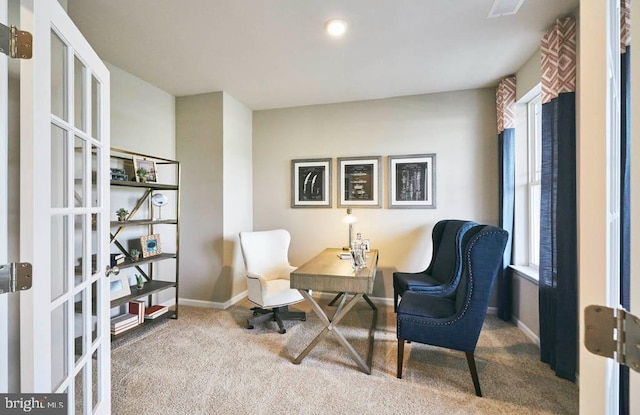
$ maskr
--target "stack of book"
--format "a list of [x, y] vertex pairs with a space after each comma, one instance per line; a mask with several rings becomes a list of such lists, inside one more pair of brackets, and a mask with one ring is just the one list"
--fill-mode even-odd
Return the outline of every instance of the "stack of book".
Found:
[[111, 335], [117, 335], [126, 331], [138, 325], [139, 325], [139, 317], [137, 314], [133, 314], [127, 313], [111, 318]]
[[121, 264], [124, 262], [125, 262], [125, 254], [121, 253], [117, 254], [112, 253], [110, 256], [110, 265], [113, 266]]
[[130, 314], [133, 314], [138, 316], [138, 320], [139, 324], [143, 324], [145, 317], [145, 301], [143, 300], [136, 300], [129, 302], [128, 310]]
[[157, 305], [153, 305], [153, 306], [148, 307], [145, 309], [145, 313], [144, 318], [148, 320], [154, 319], [167, 312], [169, 307]]

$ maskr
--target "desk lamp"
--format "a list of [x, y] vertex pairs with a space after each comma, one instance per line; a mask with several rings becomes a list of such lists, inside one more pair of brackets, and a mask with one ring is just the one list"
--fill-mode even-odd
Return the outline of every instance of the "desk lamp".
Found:
[[349, 237], [348, 243], [346, 247], [342, 247], [344, 248], [342, 249], [347, 251], [351, 249], [352, 242], [352, 238], [353, 224], [357, 222], [357, 217], [353, 215], [352, 214], [352, 210], [351, 208], [347, 208], [347, 212], [346, 216], [342, 219], [342, 222], [348, 224], [349, 230], [348, 239]]

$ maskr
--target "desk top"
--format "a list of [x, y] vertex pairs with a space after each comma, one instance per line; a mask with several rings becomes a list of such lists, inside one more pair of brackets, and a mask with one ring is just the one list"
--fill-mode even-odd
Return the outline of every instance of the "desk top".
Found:
[[344, 252], [339, 248], [328, 248], [295, 270], [290, 275], [290, 284], [291, 288], [306, 290], [313, 290], [325, 292], [342, 292], [372, 294], [378, 258], [378, 250], [372, 250], [366, 254], [366, 267], [355, 272], [352, 268], [350, 260], [341, 260], [338, 255]]

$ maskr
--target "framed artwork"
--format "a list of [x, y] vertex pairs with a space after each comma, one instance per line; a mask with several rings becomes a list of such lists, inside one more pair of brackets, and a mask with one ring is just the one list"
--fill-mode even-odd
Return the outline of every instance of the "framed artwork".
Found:
[[111, 301], [131, 294], [128, 277], [122, 273], [118, 275], [110, 275], [110, 299]]
[[332, 207], [331, 169], [332, 165], [332, 158], [325, 158], [323, 159], [310, 159], [292, 160], [291, 165], [291, 207], [296, 208], [321, 207], [328, 208]]
[[369, 207], [378, 208], [382, 206], [382, 173], [381, 156], [371, 156], [369, 157], [346, 157], [338, 158], [339, 180], [339, 190], [338, 207]]
[[140, 237], [142, 257], [145, 258], [161, 254], [160, 235], [158, 234], [151, 234], [153, 235], [148, 235]]
[[436, 158], [436, 154], [422, 154], [418, 155], [394, 156], [388, 156], [389, 166], [389, 208], [436, 208], [436, 181], [435, 176]]
[[[134, 173], [137, 182], [143, 182], [158, 183], [157, 170], [155, 161], [142, 158], [134, 157], [133, 160], [134, 169]], [[142, 168], [146, 173], [144, 176], [138, 173]]]

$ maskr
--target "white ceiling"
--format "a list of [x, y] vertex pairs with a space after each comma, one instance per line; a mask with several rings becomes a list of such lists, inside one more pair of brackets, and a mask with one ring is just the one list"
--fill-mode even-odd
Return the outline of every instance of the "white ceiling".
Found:
[[[526, 0], [516, 15], [487, 19], [493, 0], [127, 0], [68, 0], [68, 13], [103, 59], [176, 96], [188, 95], [224, 90], [253, 110], [371, 99], [494, 86], [503, 77], [517, 71], [539, 46], [541, 36], [557, 17], [565, 16], [575, 10], [579, 0]], [[323, 24], [334, 16], [346, 19], [351, 27], [343, 39], [332, 39], [325, 34]]]

